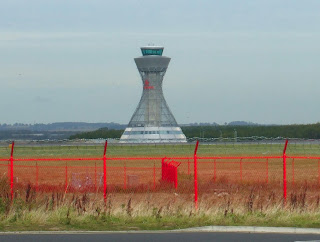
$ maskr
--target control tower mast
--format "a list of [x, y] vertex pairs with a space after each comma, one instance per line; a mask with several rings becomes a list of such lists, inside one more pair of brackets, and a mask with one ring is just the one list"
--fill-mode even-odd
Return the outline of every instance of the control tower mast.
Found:
[[134, 59], [142, 80], [143, 88], [141, 99], [131, 119], [120, 140], [121, 143], [152, 143], [175, 142], [186, 142], [186, 138], [181, 129], [178, 125], [164, 98], [162, 87], [163, 78], [165, 74], [171, 59], [162, 55], [164, 47], [158, 46], [148, 46], [140, 48], [143, 56]]

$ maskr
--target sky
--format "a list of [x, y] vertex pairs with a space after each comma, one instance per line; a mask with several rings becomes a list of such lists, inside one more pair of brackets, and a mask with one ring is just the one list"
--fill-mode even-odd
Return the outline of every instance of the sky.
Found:
[[320, 122], [320, 43], [320, 1], [316, 0], [198, 0], [116, 0], [23, 0], [0, 0], [0, 123], [102, 122], [128, 123], [140, 99], [142, 92], [142, 83], [133, 59], [141, 55], [140, 47], [151, 43], [164, 46], [164, 55], [172, 58], [163, 82], [164, 96], [178, 123], [205, 122], [222, 123], [241, 120], [264, 124], [299, 124]]

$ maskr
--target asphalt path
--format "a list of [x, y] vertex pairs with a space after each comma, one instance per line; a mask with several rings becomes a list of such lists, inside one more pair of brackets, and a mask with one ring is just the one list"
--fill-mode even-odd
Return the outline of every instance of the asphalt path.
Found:
[[320, 241], [320, 235], [310, 234], [290, 234], [268, 233], [234, 233], [212, 232], [195, 232], [163, 233], [165, 232], [157, 233], [150, 233], [102, 233], [80, 234], [4, 234], [0, 235], [0, 242], [6, 242], [13, 241], [17, 242], [42, 241], [76, 242], [93, 241], [97, 242], [108, 241], [134, 241], [132, 242], [150, 241], [154, 242], [163, 241], [185, 242], [190, 241], [254, 241], [265, 242], [270, 241], [274, 242], [313, 241]]

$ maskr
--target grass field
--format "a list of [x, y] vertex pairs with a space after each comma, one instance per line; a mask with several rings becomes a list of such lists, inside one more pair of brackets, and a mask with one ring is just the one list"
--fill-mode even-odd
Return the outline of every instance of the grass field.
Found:
[[[319, 227], [320, 208], [319, 161], [307, 159], [287, 159], [288, 201], [283, 204], [282, 191], [282, 159], [198, 159], [199, 210], [194, 210], [193, 197], [193, 159], [180, 160], [181, 164], [178, 169], [178, 188], [161, 186], [161, 161], [158, 157], [192, 157], [195, 144], [179, 145], [151, 145], [131, 146], [109, 145], [106, 157], [113, 159], [107, 161], [108, 198], [106, 205], [102, 198], [102, 160], [94, 161], [89, 158], [103, 156], [103, 145], [95, 146], [57, 146], [21, 147], [18, 142], [15, 148], [14, 158], [89, 157], [86, 161], [14, 161], [14, 178], [15, 198], [12, 204], [9, 198], [8, 171], [7, 160], [0, 163], [0, 171], [2, 178], [0, 197], [0, 230], [44, 230], [77, 229], [99, 230], [154, 229], [170, 229], [206, 225], [249, 225]], [[219, 156], [223, 157], [238, 156], [281, 156], [284, 144], [236, 144], [199, 145], [198, 156]], [[287, 155], [316, 156], [320, 155], [318, 144], [289, 144]], [[0, 157], [7, 159], [10, 155], [10, 147], [0, 147]], [[129, 176], [138, 177], [138, 181], [130, 187]], [[89, 189], [73, 189], [80, 184], [82, 187], [90, 180]], [[129, 157], [146, 157], [131, 161]], [[66, 181], [68, 185], [68, 192], [64, 193]], [[36, 176], [38, 181], [38, 188], [36, 184]]]
[[[189, 143], [187, 144], [170, 144], [130, 145], [110, 144], [108, 145], [107, 156], [111, 157], [130, 156], [148, 157], [151, 156], [166, 156], [170, 157], [179, 156], [192, 156], [194, 151], [195, 143]], [[208, 144], [204, 143], [200, 144], [198, 151], [198, 156], [218, 156], [247, 155], [281, 155], [284, 147], [284, 142], [280, 143], [228, 143]], [[103, 144], [94, 146], [95, 145], [85, 146], [80, 145], [64, 146], [59, 145], [45, 146], [20, 146], [18, 141], [15, 146], [14, 156], [17, 157], [93, 157], [102, 156], [103, 152]], [[292, 142], [292, 143], [289, 142], [287, 154], [304, 155], [320, 155], [320, 144], [316, 144], [312, 142], [301, 144]], [[0, 158], [8, 158], [10, 155], [10, 150], [9, 146], [2, 146], [0, 149]]]
[[[66, 172], [68, 184], [82, 183], [78, 180], [90, 179], [90, 184], [97, 189], [102, 186], [103, 161], [102, 163], [103, 145], [93, 146], [20, 146], [17, 142], [14, 152], [14, 158], [59, 158], [88, 157], [88, 160], [78, 161], [15, 161], [15, 176], [18, 183], [28, 184], [59, 185], [63, 186], [66, 182]], [[193, 176], [193, 160], [194, 144], [170, 145], [121, 145], [109, 144], [107, 151], [108, 163], [107, 175], [109, 184], [119, 187], [126, 187], [128, 180], [128, 176], [139, 176], [139, 184], [145, 184], [149, 187], [158, 186], [161, 175], [161, 157], [190, 157], [190, 159], [178, 160], [181, 164], [178, 169], [179, 181], [181, 185], [189, 183]], [[198, 159], [199, 183], [209, 187], [213, 182], [222, 181], [228, 183], [232, 182], [257, 183], [282, 183], [282, 159], [214, 159]], [[281, 156], [284, 144], [280, 143], [269, 144], [259, 143], [250, 144], [244, 143], [200, 144], [198, 151], [198, 157], [207, 156], [223, 157], [238, 156]], [[290, 185], [295, 185], [306, 182], [316, 184], [320, 182], [319, 160], [307, 159], [287, 159], [287, 179]], [[303, 144], [289, 143], [286, 155], [320, 156], [320, 144]], [[0, 147], [0, 158], [8, 158], [10, 154], [10, 147]], [[0, 166], [0, 174], [5, 176], [8, 172], [7, 161], [1, 161]], [[90, 160], [91, 157], [99, 157], [102, 159], [96, 161]], [[136, 160], [130, 160], [129, 157], [141, 157]]]

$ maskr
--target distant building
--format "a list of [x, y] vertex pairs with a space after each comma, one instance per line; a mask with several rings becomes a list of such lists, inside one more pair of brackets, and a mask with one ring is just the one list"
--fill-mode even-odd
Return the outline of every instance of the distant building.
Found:
[[182, 142], [186, 142], [186, 137], [177, 123], [164, 98], [162, 87], [163, 78], [166, 72], [168, 66], [171, 59], [162, 55], [164, 47], [156, 46], [149, 46], [145, 47], [141, 47], [142, 56], [134, 59], [143, 82], [143, 91], [141, 99], [131, 119], [120, 140], [121, 143], [151, 143]]

